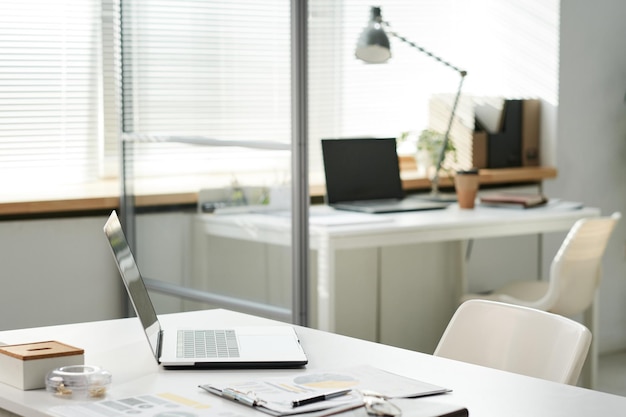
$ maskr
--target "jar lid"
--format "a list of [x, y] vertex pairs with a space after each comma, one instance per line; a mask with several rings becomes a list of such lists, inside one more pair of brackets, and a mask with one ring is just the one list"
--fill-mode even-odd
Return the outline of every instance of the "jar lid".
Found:
[[47, 391], [52, 392], [55, 396], [74, 399], [82, 399], [89, 398], [100, 399], [104, 397], [112, 379], [111, 373], [96, 366], [84, 365], [73, 365], [57, 368], [50, 372], [46, 376], [46, 387]]

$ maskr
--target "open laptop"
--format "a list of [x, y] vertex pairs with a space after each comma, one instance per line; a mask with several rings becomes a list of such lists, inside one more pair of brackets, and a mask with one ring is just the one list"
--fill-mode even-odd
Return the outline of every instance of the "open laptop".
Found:
[[380, 213], [438, 209], [447, 207], [449, 203], [405, 198], [401, 180], [395, 138], [376, 139], [372, 138], [357, 138], [353, 139], [321, 139], [326, 183], [326, 201], [328, 205], [338, 209], [372, 213]]
[[157, 362], [168, 368], [259, 368], [298, 367], [306, 365], [308, 360], [299, 342], [295, 329], [291, 326], [262, 326], [195, 329], [191, 328], [169, 329], [162, 329], [147, 290], [116, 213], [114, 210], [104, 226], [104, 230], [133, 307], [143, 327], [149, 343]]

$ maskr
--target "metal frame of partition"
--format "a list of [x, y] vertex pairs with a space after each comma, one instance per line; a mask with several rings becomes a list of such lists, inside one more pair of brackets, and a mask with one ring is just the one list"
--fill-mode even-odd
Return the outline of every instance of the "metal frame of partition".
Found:
[[[292, 232], [291, 236], [292, 262], [292, 308], [288, 309], [203, 291], [144, 277], [146, 287], [150, 290], [191, 300], [205, 302], [226, 308], [241, 309], [256, 314], [268, 314], [299, 325], [308, 325], [309, 244], [308, 215], [310, 197], [308, 183], [308, 118], [307, 95], [308, 77], [307, 54], [308, 4], [307, 0], [291, 0], [291, 98], [292, 140], [290, 145], [270, 142], [232, 142], [202, 137], [170, 136], [151, 136], [127, 131], [124, 121], [122, 69], [124, 64], [120, 57], [119, 85], [120, 89], [120, 116], [121, 175], [120, 218], [132, 250], [136, 249], [135, 198], [133, 184], [133, 159], [134, 142], [174, 142], [205, 146], [238, 146], [259, 149], [290, 149], [292, 153], [291, 163], [292, 183]], [[122, 24], [123, 12], [120, 6], [120, 47], [123, 51]]]
[[308, 2], [304, 0], [291, 0], [291, 22], [292, 34], [291, 39], [292, 77], [292, 218], [292, 320], [295, 324], [308, 325], [308, 303], [309, 261], [309, 244], [308, 213], [310, 197], [309, 192], [308, 165], [308, 105], [307, 98], [308, 76], [307, 50], [308, 16]]

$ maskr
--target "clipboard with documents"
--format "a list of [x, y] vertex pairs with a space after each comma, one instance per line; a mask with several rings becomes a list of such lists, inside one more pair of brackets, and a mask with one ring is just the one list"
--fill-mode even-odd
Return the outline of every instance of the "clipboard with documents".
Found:
[[337, 371], [322, 371], [302, 373], [293, 376], [244, 381], [233, 383], [206, 383], [199, 387], [211, 393], [256, 409], [267, 414], [275, 416], [288, 416], [307, 413], [307, 416], [319, 417], [358, 408], [364, 405], [362, 392], [374, 392], [384, 398], [412, 398], [447, 393], [449, 389], [402, 376], [366, 365]]

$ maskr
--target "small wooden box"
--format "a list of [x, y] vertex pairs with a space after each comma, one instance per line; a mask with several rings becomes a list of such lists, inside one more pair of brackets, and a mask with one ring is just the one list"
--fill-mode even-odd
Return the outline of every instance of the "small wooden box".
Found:
[[45, 388], [45, 378], [47, 373], [59, 367], [71, 365], [84, 365], [84, 350], [55, 341], [46, 341], [27, 344], [0, 346], [0, 382], [25, 390]]

